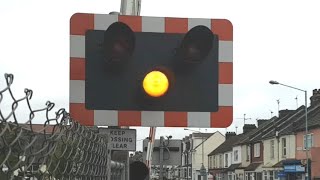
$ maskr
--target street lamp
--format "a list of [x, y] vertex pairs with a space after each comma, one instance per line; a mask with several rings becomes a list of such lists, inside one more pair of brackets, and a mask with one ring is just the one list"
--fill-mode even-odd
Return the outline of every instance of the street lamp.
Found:
[[204, 144], [203, 133], [199, 131], [192, 130], [187, 128], [184, 128], [184, 130], [187, 130], [197, 132], [203, 135], [201, 136], [202, 138], [202, 143], [201, 144], [202, 148], [201, 146], [202, 150], [202, 165], [200, 169], [200, 172], [201, 176], [205, 176], [206, 174], [206, 168], [204, 166]]
[[270, 84], [275, 85], [280, 85], [294, 89], [301, 91], [305, 93], [305, 125], [306, 123], [305, 128], [305, 138], [306, 146], [305, 144], [306, 148], [305, 146], [306, 152], [306, 161], [307, 159], [306, 164], [307, 164], [306, 167], [306, 180], [310, 179], [309, 178], [309, 161], [308, 152], [309, 148], [307, 144], [308, 144], [307, 141], [308, 133], [308, 129], [307, 112], [308, 112], [307, 109], [307, 91], [305, 90], [300, 89], [295, 87], [283, 84], [273, 80], [269, 81]]

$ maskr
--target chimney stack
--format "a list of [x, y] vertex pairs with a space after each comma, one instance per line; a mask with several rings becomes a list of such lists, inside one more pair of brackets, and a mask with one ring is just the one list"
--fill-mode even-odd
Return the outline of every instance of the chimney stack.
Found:
[[279, 113], [279, 118], [280, 118], [284, 117], [293, 112], [294, 112], [294, 110], [290, 110], [286, 109], [284, 110], [280, 110]]
[[311, 106], [314, 106], [320, 104], [320, 89], [314, 89], [313, 92], [313, 94], [310, 98]]
[[243, 132], [244, 134], [251, 131], [252, 130], [256, 129], [257, 128], [255, 124], [245, 124], [243, 127]]
[[258, 119], [257, 122], [259, 128], [262, 124], [263, 124], [267, 122], [269, 120], [263, 119]]
[[236, 136], [236, 133], [234, 132], [226, 132], [225, 138], [228, 139], [231, 137]]

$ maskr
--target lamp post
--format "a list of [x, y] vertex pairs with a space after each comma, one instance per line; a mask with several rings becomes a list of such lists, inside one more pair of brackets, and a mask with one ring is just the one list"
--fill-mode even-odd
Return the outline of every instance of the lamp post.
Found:
[[307, 143], [308, 137], [307, 139], [308, 135], [308, 129], [307, 112], [308, 112], [307, 109], [307, 91], [305, 90], [300, 89], [295, 87], [283, 84], [273, 80], [269, 81], [270, 84], [275, 85], [280, 85], [294, 89], [301, 91], [305, 93], [305, 125], [306, 123], [305, 128], [305, 142], [306, 142], [305, 144], [306, 148], [305, 146], [306, 156], [306, 180], [310, 179], [309, 178], [309, 157], [308, 152], [309, 148], [307, 144], [309, 143]]
[[201, 136], [202, 138], [202, 142], [201, 144], [202, 148], [201, 146], [202, 152], [202, 164], [200, 170], [200, 175], [202, 176], [206, 176], [206, 169], [204, 165], [204, 144], [203, 133], [199, 131], [192, 130], [190, 129], [184, 128], [184, 130], [187, 130], [197, 132], [203, 135]]

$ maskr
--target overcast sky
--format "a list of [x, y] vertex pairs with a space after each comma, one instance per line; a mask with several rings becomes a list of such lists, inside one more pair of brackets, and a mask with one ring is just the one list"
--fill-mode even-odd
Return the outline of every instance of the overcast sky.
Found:
[[[313, 89], [320, 88], [319, 73], [320, 56], [319, 49], [320, 36], [319, 11], [318, 1], [306, 0], [302, 1], [290, 0], [270, 0], [266, 1], [246, 0], [222, 0], [218, 1], [210, 0], [142, 0], [141, 16], [201, 18], [221, 18], [230, 20], [233, 24], [234, 34], [233, 46], [234, 82], [234, 122], [228, 129], [230, 131], [243, 126], [243, 115], [251, 119], [247, 123], [256, 123], [256, 118], [271, 118], [271, 110], [275, 116], [278, 109], [277, 100], [280, 99], [280, 109], [294, 109], [298, 106], [295, 97], [298, 97], [298, 105], [304, 105], [304, 96], [303, 92], [279, 86], [272, 86], [267, 82], [272, 79], [296, 87], [307, 90], [309, 99]], [[0, 0], [0, 89], [4, 88], [4, 73], [11, 73], [15, 75], [14, 90], [15, 94], [22, 95], [24, 87], [34, 90], [33, 102], [34, 106], [43, 106], [47, 100], [55, 102], [57, 108], [69, 108], [69, 18], [76, 12], [107, 14], [112, 11], [120, 11], [120, 0], [71, 0], [67, 1], [63, 0], [46, 1], [36, 0]], [[180, 138], [189, 133], [180, 128], [173, 131], [164, 131], [162, 127], [157, 129], [157, 138], [161, 135], [173, 135], [173, 138]], [[138, 140], [148, 136], [148, 128], [138, 129]], [[219, 130], [224, 133], [226, 129], [207, 129], [208, 133]], [[238, 128], [238, 132], [243, 131]]]

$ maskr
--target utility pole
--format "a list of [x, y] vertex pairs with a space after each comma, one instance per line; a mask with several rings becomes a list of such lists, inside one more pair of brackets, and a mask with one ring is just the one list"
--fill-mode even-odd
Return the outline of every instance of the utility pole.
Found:
[[160, 159], [159, 157], [160, 166], [159, 179], [162, 180], [163, 180], [163, 160], [164, 146], [164, 138], [162, 135], [160, 138]]
[[164, 174], [163, 176], [164, 170], [163, 171], [164, 162], [163, 164], [164, 156], [164, 149], [165, 147], [168, 152], [170, 155], [170, 152], [168, 148], [168, 147], [170, 143], [170, 139], [172, 138], [171, 134], [170, 136], [167, 136], [167, 142], [162, 135], [160, 138], [160, 146], [159, 144], [160, 152], [159, 159], [160, 169], [159, 176], [159, 180], [163, 180]]
[[204, 165], [204, 140], [203, 135], [205, 134], [200, 135], [202, 136], [202, 144], [201, 142], [202, 146], [201, 144], [202, 148], [202, 165]]

